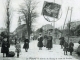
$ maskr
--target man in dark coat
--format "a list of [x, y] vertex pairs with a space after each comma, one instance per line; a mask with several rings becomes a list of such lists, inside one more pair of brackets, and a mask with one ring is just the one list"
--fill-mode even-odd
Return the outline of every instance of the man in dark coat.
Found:
[[65, 40], [64, 45], [64, 50], [63, 48], [64, 52], [64, 56], [66, 52], [66, 56], [67, 55], [68, 47], [68, 44]]
[[61, 37], [60, 40], [61, 50], [63, 48], [64, 42], [65, 42], [64, 37]]
[[1, 53], [3, 53], [3, 58], [5, 53], [6, 53], [6, 57], [8, 57], [9, 49], [10, 45], [7, 41], [7, 38], [4, 38], [4, 41], [2, 42], [2, 46], [1, 50], [2, 48]]
[[29, 39], [27, 37], [24, 41], [24, 43], [23, 47], [25, 50], [27, 52], [29, 48]]
[[42, 50], [43, 44], [42, 40], [43, 42], [43, 38], [41, 34], [39, 34], [38, 40], [38, 44], [39, 50]]
[[47, 46], [48, 50], [51, 50], [52, 46], [52, 37], [50, 33], [49, 34], [47, 41]]
[[70, 55], [72, 55], [73, 49], [74, 44], [73, 43], [71, 39], [69, 45], [69, 49]]

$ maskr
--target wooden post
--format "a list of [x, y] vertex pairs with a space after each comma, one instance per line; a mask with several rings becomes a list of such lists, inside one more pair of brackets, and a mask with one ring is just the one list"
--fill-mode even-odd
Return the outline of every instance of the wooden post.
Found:
[[68, 44], [69, 42], [70, 34], [70, 30], [71, 24], [70, 23], [71, 23], [72, 11], [72, 6], [71, 8], [71, 12], [70, 17], [69, 26], [69, 31], [68, 40]]
[[[66, 21], [69, 9], [69, 8], [68, 6], [66, 17], [64, 22], [63, 29], [64, 31], [64, 28]], [[64, 36], [63, 33], [64, 35], [63, 31], [61, 36]]]
[[55, 38], [55, 19], [54, 19], [53, 23], [54, 31], [53, 29], [54, 36], [53, 34], [54, 38], [53, 36], [54, 43], [56, 43]]

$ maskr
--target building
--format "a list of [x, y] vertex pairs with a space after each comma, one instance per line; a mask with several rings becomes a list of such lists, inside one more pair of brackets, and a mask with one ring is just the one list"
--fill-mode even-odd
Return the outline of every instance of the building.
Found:
[[57, 38], [61, 37], [62, 32], [58, 29], [57, 28], [53, 29], [55, 28], [50, 24], [48, 24], [43, 26], [42, 25], [43, 31], [43, 36], [45, 34], [49, 34], [50, 31], [52, 35], [52, 36]]
[[13, 32], [16, 37], [22, 39], [20, 40], [24, 40], [25, 36], [27, 36], [27, 28], [26, 24], [25, 24], [18, 26], [14, 32]]
[[[71, 29], [76, 29], [77, 26], [80, 25], [80, 21], [73, 21], [75, 22], [70, 22], [70, 30]], [[69, 23], [67, 24], [68, 25], [69, 25]], [[68, 28], [68, 26], [66, 27]]]
[[51, 24], [47, 24], [42, 26], [43, 30], [54, 29], [54, 28]]

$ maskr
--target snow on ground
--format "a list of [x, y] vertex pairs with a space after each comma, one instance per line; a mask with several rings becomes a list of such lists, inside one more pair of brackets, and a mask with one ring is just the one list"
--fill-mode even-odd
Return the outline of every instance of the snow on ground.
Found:
[[74, 43], [74, 51], [76, 52], [77, 49], [79, 45], [79, 43]]
[[[7, 57], [3, 58], [1, 52], [0, 55], [0, 60], [80, 60], [74, 57], [75, 56], [70, 56], [70, 54], [68, 51], [68, 55], [64, 55], [63, 49], [61, 49], [60, 45], [58, 45], [54, 44], [52, 49], [50, 50], [49, 50], [45, 47], [42, 48], [42, 50], [39, 50], [38, 46], [37, 48], [37, 40], [33, 41], [32, 42], [31, 40], [30, 45], [28, 52], [25, 52], [24, 48], [23, 50], [23, 44], [21, 44], [21, 51], [20, 56], [21, 57], [17, 58], [16, 54], [15, 57], [11, 57], [5, 58]], [[14, 51], [15, 53], [15, 49], [14, 45], [10, 47], [10, 51]]]

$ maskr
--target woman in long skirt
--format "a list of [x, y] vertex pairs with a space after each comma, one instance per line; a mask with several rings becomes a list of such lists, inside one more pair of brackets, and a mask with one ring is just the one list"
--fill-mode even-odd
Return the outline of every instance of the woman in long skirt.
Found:
[[65, 37], [61, 37], [60, 39], [59, 37], [61, 48], [62, 49], [65, 41], [64, 38]]
[[26, 52], [28, 51], [29, 47], [29, 39], [26, 38], [24, 42], [23, 48], [24, 48]]
[[43, 44], [44, 47], [48, 46], [47, 45], [47, 35], [44, 35]]
[[47, 42], [47, 46], [48, 50], [51, 50], [52, 46], [52, 38], [51, 34], [49, 34]]
[[41, 34], [40, 35], [38, 39], [38, 44], [39, 50], [42, 50], [43, 44], [43, 38]]

